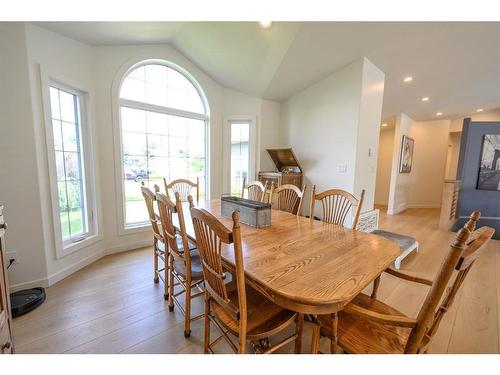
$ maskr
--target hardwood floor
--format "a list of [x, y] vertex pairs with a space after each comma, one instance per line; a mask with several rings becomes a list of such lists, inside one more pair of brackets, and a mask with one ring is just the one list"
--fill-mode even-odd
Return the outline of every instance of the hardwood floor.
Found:
[[[201, 353], [203, 346], [203, 320], [193, 321], [191, 338], [185, 339], [183, 333], [183, 317], [178, 309], [170, 313], [164, 300], [161, 286], [153, 283], [152, 249], [147, 248], [105, 257], [47, 289], [47, 300], [42, 306], [27, 315], [14, 319], [14, 335], [17, 353]], [[430, 348], [430, 353], [499, 353], [500, 324], [500, 241], [492, 241], [484, 255], [474, 265], [452, 308], [446, 315]], [[403, 214], [392, 216], [381, 213], [380, 228], [416, 237], [420, 244], [419, 254], [412, 253], [401, 263], [401, 269], [430, 277], [436, 272], [454, 234], [441, 231], [437, 228], [439, 217], [439, 209], [409, 209]], [[383, 274], [378, 298], [414, 317], [427, 291], [426, 287], [405, 282]], [[309, 351], [311, 327], [307, 322], [304, 329], [303, 351]], [[203, 299], [194, 299], [193, 314], [201, 313]], [[215, 348], [217, 352], [226, 353], [232, 352], [222, 340]], [[329, 342], [322, 338], [321, 351], [328, 352]], [[291, 352], [294, 344], [289, 344], [280, 351]]]

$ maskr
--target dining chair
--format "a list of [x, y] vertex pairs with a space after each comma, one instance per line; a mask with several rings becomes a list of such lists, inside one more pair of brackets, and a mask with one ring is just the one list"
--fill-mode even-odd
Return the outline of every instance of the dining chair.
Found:
[[266, 193], [268, 186], [268, 180], [263, 184], [259, 181], [253, 181], [246, 184], [246, 178], [243, 179], [243, 184], [241, 197], [244, 197], [245, 190], [247, 190], [247, 198], [251, 200], [263, 202], [265, 201]]
[[197, 177], [195, 183], [187, 179], [178, 179], [174, 180], [167, 184], [167, 179], [163, 178], [166, 195], [172, 200], [171, 191], [174, 196], [177, 191], [180, 196], [181, 201], [187, 202], [187, 197], [190, 195], [193, 188], [196, 188], [196, 199], [197, 205], [199, 202], [199, 178]]
[[270, 199], [270, 203], [273, 204], [273, 208], [291, 213], [300, 216], [302, 212], [303, 200], [307, 186], [306, 183], [301, 191], [297, 186], [289, 184], [284, 184], [274, 189], [274, 183], [271, 188]]
[[[191, 318], [191, 299], [202, 296], [204, 292], [201, 288], [203, 281], [203, 274], [199, 255], [194, 245], [189, 243], [186, 230], [183, 212], [182, 203], [179, 192], [175, 192], [176, 203], [174, 203], [164, 194], [157, 192], [156, 199], [160, 215], [161, 225], [163, 232], [163, 236], [167, 241], [168, 246], [169, 270], [169, 311], [173, 311], [176, 304], [185, 316], [185, 323], [184, 336], [189, 337], [191, 332], [190, 325], [192, 321], [202, 317], [203, 314]], [[179, 230], [176, 230], [174, 223], [174, 214], [177, 214]], [[184, 308], [178, 298], [181, 294], [185, 294]], [[176, 292], [174, 286], [178, 286], [182, 289]], [[192, 294], [193, 289], [197, 290], [197, 293]]]
[[[431, 286], [416, 318], [408, 317], [394, 308], [380, 301], [365, 294], [360, 294], [340, 312], [336, 316], [324, 315], [318, 317], [321, 333], [330, 338], [332, 354], [336, 352], [338, 344], [346, 353], [372, 353], [385, 354], [396, 353], [400, 354], [407, 353], [414, 354], [427, 352], [430, 343], [437, 330], [444, 315], [450, 308], [456, 295], [475, 261], [485, 249], [486, 245], [494, 234], [494, 229], [486, 226], [475, 230], [476, 223], [480, 216], [479, 212], [475, 211], [466, 224], [458, 233], [443, 261], [437, 275], [433, 281], [389, 269], [385, 271], [392, 275], [408, 281]], [[444, 297], [445, 290], [452, 278], [454, 278]], [[316, 348], [318, 343], [313, 344]]]
[[340, 189], [330, 189], [316, 194], [316, 186], [313, 185], [311, 196], [310, 209], [310, 219], [314, 221], [315, 215], [314, 217], [315, 202], [320, 201], [322, 205], [322, 216], [321, 220], [327, 223], [331, 223], [344, 226], [347, 216], [351, 209], [355, 209], [354, 216], [352, 223], [352, 228], [356, 228], [358, 223], [365, 193], [364, 188], [362, 191], [359, 199], [350, 193]]
[[[146, 187], [143, 180], [141, 190], [143, 196], [146, 204], [153, 234], [153, 253], [154, 275], [154, 283], [158, 283], [160, 278], [164, 284], [164, 297], [167, 301], [169, 292], [168, 279], [168, 257], [165, 253], [166, 246], [164, 237], [160, 228], [161, 221], [159, 216], [154, 209], [154, 203], [156, 199], [156, 195], [150, 189]], [[159, 269], [159, 260], [163, 261], [164, 265], [163, 269]]]
[[[191, 197], [191, 212], [196, 238], [197, 246], [201, 256], [205, 285], [205, 310], [204, 353], [213, 353], [213, 346], [224, 338], [235, 352], [241, 354], [246, 353], [248, 340], [256, 353], [270, 353], [295, 340], [295, 352], [300, 353], [303, 321], [303, 315], [281, 308], [256, 290], [247, 284], [244, 269], [239, 217], [239, 211], [232, 212], [232, 230], [227, 229], [219, 220], [206, 210], [194, 207]], [[227, 285], [221, 252], [224, 248], [232, 245], [234, 257], [234, 280]], [[269, 338], [289, 327], [296, 321], [295, 332], [274, 345], [270, 347]], [[210, 327], [211, 321], [220, 331], [222, 335], [210, 343]], [[228, 333], [238, 337], [238, 344], [234, 343]]]

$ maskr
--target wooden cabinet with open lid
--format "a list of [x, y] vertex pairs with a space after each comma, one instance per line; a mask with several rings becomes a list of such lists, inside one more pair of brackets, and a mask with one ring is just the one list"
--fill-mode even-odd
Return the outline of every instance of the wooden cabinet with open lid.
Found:
[[303, 170], [292, 149], [293, 148], [278, 148], [274, 149], [266, 149], [276, 166], [276, 171], [261, 171], [258, 175], [259, 180], [264, 184], [267, 180], [270, 186], [273, 182], [275, 187], [277, 187], [286, 184], [292, 184], [302, 189], [303, 179]]

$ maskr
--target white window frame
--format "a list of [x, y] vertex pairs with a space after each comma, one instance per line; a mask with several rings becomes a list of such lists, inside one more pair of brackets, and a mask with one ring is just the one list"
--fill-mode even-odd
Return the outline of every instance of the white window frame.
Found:
[[233, 115], [225, 117], [224, 121], [223, 134], [223, 166], [224, 170], [223, 177], [223, 186], [224, 190], [223, 193], [229, 193], [231, 186], [231, 124], [234, 122], [250, 122], [249, 133], [249, 165], [248, 180], [251, 181], [256, 179], [258, 163], [257, 156], [257, 152], [258, 146], [257, 141], [258, 125], [256, 116], [250, 115]]
[[[41, 68], [40, 70], [41, 76], [42, 99], [45, 119], [45, 132], [47, 151], [47, 158], [53, 222], [53, 226], [56, 254], [56, 258], [58, 259], [94, 244], [101, 239], [99, 218], [97, 208], [97, 197], [95, 171], [93, 139], [93, 128], [90, 113], [90, 104], [89, 92], [64, 83], [60, 80], [50, 75]], [[61, 228], [56, 163], [54, 149], [54, 142], [50, 95], [50, 87], [54, 87], [77, 96], [79, 101], [81, 144], [81, 152], [84, 168], [83, 168], [85, 188], [85, 200], [88, 225], [88, 231], [81, 236], [63, 241]]]
[[[183, 117], [205, 121], [205, 196], [210, 197], [210, 140], [209, 136], [210, 120], [210, 112], [208, 103], [205, 94], [197, 80], [187, 71], [181, 67], [169, 61], [161, 59], [141, 59], [119, 71], [113, 85], [112, 95], [113, 109], [113, 119], [115, 154], [115, 182], [117, 187], [116, 202], [118, 221], [118, 235], [125, 235], [150, 231], [150, 224], [149, 220], [142, 223], [126, 224], [126, 217], [124, 199], [124, 184], [123, 146], [122, 133], [121, 106], [155, 112], [170, 115]], [[198, 113], [136, 101], [128, 99], [120, 99], [120, 93], [122, 84], [128, 74], [138, 67], [151, 64], [163, 65], [175, 70], [188, 79], [197, 91], [203, 104], [205, 110], [205, 114]]]

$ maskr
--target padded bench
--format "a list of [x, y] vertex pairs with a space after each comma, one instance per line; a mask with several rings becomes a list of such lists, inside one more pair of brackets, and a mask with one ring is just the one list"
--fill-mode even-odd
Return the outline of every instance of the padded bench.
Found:
[[412, 237], [398, 234], [382, 230], [375, 230], [370, 233], [386, 238], [393, 241], [397, 243], [400, 248], [400, 255], [396, 258], [395, 263], [395, 268], [400, 270], [400, 265], [402, 260], [409, 254], [414, 250], [418, 253], [418, 247], [419, 245], [416, 239]]

